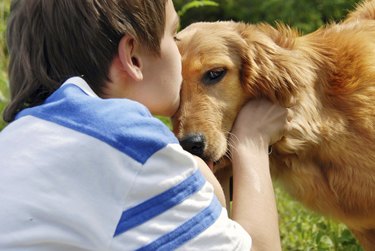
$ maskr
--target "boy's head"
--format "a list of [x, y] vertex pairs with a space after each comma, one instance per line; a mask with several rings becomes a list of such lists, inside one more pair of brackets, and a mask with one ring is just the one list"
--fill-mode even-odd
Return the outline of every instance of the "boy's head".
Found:
[[30, 0], [13, 0], [7, 28], [7, 42], [10, 56], [9, 73], [11, 101], [4, 113], [4, 120], [12, 121], [16, 113], [24, 108], [39, 104], [61, 85], [63, 81], [73, 76], [82, 76], [100, 96], [108, 77], [109, 69], [114, 58], [118, 52], [118, 45], [123, 35], [129, 35], [149, 50], [149, 54], [160, 55], [160, 44], [164, 33], [166, 18], [166, 6], [169, 0]]

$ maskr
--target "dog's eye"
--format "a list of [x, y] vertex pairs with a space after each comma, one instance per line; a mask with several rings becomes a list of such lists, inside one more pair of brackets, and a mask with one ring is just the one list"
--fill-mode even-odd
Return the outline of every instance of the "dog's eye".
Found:
[[205, 73], [202, 79], [202, 82], [207, 85], [210, 85], [215, 84], [221, 81], [226, 74], [227, 70], [223, 68], [218, 68], [209, 71]]

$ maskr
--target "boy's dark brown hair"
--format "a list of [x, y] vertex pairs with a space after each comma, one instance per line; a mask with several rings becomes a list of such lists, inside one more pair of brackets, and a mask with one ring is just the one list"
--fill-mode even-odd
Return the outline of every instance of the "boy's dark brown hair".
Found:
[[124, 34], [129, 34], [149, 49], [151, 53], [160, 54], [160, 42], [164, 33], [166, 14], [165, 7], [168, 0], [13, 0], [7, 28], [7, 43], [10, 57], [9, 66], [9, 76], [11, 100], [4, 112], [4, 120], [8, 122], [12, 121], [20, 110], [40, 104], [68, 78], [74, 76], [82, 76], [96, 93], [101, 94], [105, 82], [108, 78], [109, 67], [118, 49], [118, 43]]

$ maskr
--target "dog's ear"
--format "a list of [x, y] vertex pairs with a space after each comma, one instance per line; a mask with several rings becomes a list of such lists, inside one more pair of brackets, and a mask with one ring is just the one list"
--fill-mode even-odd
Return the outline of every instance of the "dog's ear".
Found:
[[238, 23], [236, 27], [237, 31], [246, 43], [246, 46], [242, 46], [240, 54], [242, 61], [242, 81], [244, 88], [248, 93], [250, 97], [265, 97], [286, 107], [294, 106], [297, 96], [297, 88], [299, 81], [303, 81], [303, 72], [301, 72], [301, 62], [297, 62], [293, 55], [294, 40], [292, 36], [285, 36], [287, 30], [283, 33], [266, 24], [258, 25], [251, 25], [242, 23]]

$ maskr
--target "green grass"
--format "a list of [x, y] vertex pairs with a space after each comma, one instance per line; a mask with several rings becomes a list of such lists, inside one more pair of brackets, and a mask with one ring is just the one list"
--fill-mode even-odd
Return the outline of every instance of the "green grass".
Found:
[[361, 247], [358, 244], [349, 230], [342, 224], [335, 222], [334, 220], [325, 218], [306, 209], [300, 204], [294, 200], [276, 184], [275, 187], [275, 191], [279, 216], [279, 222], [282, 245], [284, 251], [362, 251]]
[[9, 96], [8, 89], [8, 80], [6, 72], [8, 59], [6, 48], [5, 38], [6, 24], [6, 19], [8, 15], [9, 11], [10, 0], [0, 0], [0, 117], [1, 115], [0, 122], [0, 131], [5, 125], [5, 123], [2, 118], [2, 113], [5, 106], [8, 101]]

